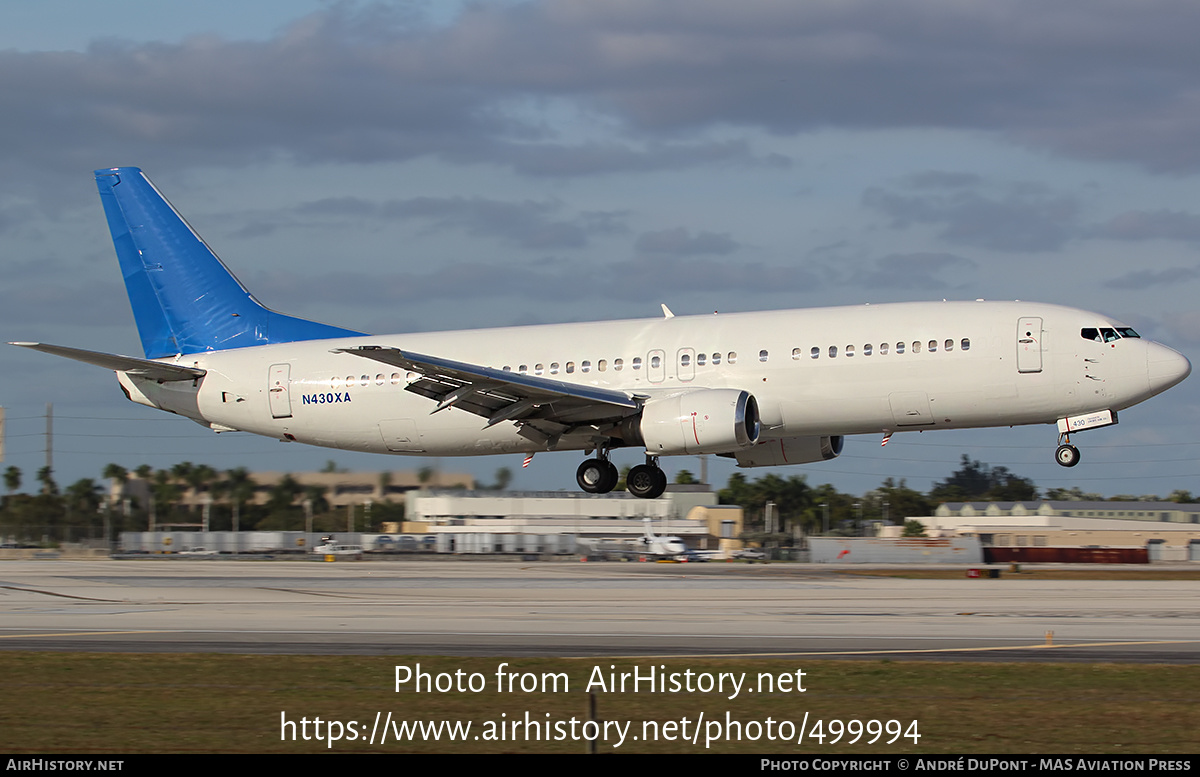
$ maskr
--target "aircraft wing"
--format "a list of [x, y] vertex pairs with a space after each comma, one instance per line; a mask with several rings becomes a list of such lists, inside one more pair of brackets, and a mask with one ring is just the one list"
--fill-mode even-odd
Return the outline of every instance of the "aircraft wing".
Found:
[[33, 342], [10, 342], [9, 344], [60, 356], [135, 376], [148, 378], [162, 382], [190, 380], [195, 380], [207, 374], [204, 369], [160, 362], [139, 358]]
[[445, 359], [382, 346], [362, 346], [335, 350], [380, 362], [419, 374], [418, 378], [407, 385], [406, 390], [425, 396], [438, 402], [430, 413], [457, 407], [488, 419], [487, 426], [510, 420], [528, 424], [550, 436], [558, 435], [577, 427], [617, 422], [641, 406], [643, 397], [609, 389], [564, 382]]

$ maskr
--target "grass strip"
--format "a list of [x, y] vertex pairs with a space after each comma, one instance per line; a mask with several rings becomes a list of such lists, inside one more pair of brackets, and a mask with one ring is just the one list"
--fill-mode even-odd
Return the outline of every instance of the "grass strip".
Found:
[[[270, 753], [343, 752], [426, 753], [583, 753], [583, 723], [589, 719], [587, 685], [594, 684], [597, 718], [608, 722], [607, 737], [596, 745], [600, 753], [779, 753], [1132, 754], [1195, 753], [1200, 725], [1200, 667], [1152, 665], [697, 659], [663, 660], [398, 656], [380, 657], [0, 652], [0, 670], [7, 679], [0, 715], [0, 751], [11, 753]], [[394, 741], [400, 722], [470, 722], [466, 736], [452, 739], [444, 727], [435, 741], [431, 731]], [[418, 667], [448, 691], [415, 691], [411, 681], [396, 689], [397, 666]], [[722, 672], [745, 677], [736, 698], [727, 680], [723, 692], [698, 690], [702, 677], [717, 679]], [[619, 675], [636, 671], [666, 679], [665, 692], [644, 682], [635, 693], [628, 677], [621, 693]], [[390, 711], [393, 727], [381, 744], [375, 714], [383, 721]], [[329, 721], [341, 724], [341, 739], [328, 743]], [[672, 678], [696, 689], [670, 692]], [[847, 721], [862, 721], [860, 740], [851, 745], [856, 726]], [[903, 736], [916, 719], [919, 739]], [[808, 716], [803, 743], [796, 730]], [[620, 726], [625, 726], [624, 741], [615, 747]], [[317, 717], [325, 724], [318, 739]], [[879, 728], [878, 742], [866, 744]]]

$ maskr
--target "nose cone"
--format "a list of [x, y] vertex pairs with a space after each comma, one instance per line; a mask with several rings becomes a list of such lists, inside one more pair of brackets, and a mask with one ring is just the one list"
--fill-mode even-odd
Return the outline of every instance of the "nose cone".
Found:
[[1147, 369], [1150, 388], [1154, 393], [1162, 392], [1185, 379], [1191, 373], [1191, 365], [1188, 359], [1181, 354], [1167, 347], [1157, 343], [1151, 343], [1147, 353]]

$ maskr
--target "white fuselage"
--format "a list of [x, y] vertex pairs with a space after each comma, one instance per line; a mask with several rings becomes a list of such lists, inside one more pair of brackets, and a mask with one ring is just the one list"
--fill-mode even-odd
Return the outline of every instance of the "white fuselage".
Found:
[[[403, 389], [416, 375], [333, 349], [366, 345], [388, 346], [503, 370], [652, 396], [709, 388], [733, 388], [753, 393], [762, 416], [762, 439], [1043, 423], [1094, 411], [1123, 409], [1151, 397], [1183, 379], [1191, 369], [1186, 359], [1165, 346], [1134, 336], [1103, 342], [1082, 337], [1081, 330], [1120, 326], [1098, 314], [1055, 305], [1015, 302], [938, 302], [877, 305], [347, 338], [212, 351], [163, 361], [206, 369], [201, 380], [162, 383], [118, 373], [132, 400], [185, 415], [219, 431], [236, 430], [347, 450], [422, 455], [474, 455], [545, 450], [544, 446], [518, 434], [514, 422], [485, 427], [481, 417], [455, 408], [432, 414], [436, 402]], [[557, 449], [593, 448], [595, 437], [564, 435]]]

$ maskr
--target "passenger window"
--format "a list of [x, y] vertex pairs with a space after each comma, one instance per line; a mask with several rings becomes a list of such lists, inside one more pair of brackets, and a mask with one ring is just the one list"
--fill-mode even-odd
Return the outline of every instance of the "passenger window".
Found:
[[881, 343], [879, 350], [881, 355], [887, 355], [889, 351], [889, 343]]
[[802, 354], [801, 349], [797, 347], [792, 350], [792, 356], [793, 360], [799, 360]]
[[591, 366], [590, 361], [582, 361], [580, 367], [580, 371], [585, 373], [590, 372]]
[[410, 384], [416, 382], [420, 377], [418, 373], [410, 371], [406, 373], [405, 380], [406, 378], [406, 382]]
[[597, 370], [601, 372], [606, 371], [607, 367], [607, 360], [601, 360], [597, 361]]
[[727, 362], [730, 364], [735, 364], [737, 359], [737, 352], [729, 352], [727, 356]]
[[345, 381], [345, 385], [348, 389], [354, 385], [354, 376], [347, 376]]
[[970, 349], [970, 342], [969, 338], [963, 338], [960, 343], [961, 349], [965, 351]]
[[366, 387], [369, 383], [369, 376], [364, 374], [360, 378], [360, 385]]
[[721, 363], [721, 353], [713, 353], [712, 356], [711, 363], [715, 366]]
[[662, 363], [661, 359], [658, 355], [654, 355], [656, 356], [651, 357], [650, 363], [650, 367], [656, 369], [660, 367]]
[[930, 352], [936, 352], [938, 344], [936, 340], [930, 340], [928, 343], [928, 348]]
[[759, 358], [760, 362], [767, 362], [769, 354], [767, 350], [760, 350], [759, 354]]
[[696, 358], [697, 366], [704, 366], [706, 362], [706, 354], [702, 353], [698, 353]]
[[623, 368], [623, 359], [617, 359], [614, 360], [613, 366], [615, 371], [621, 371]]
[[[391, 378], [391, 383], [394, 385], [398, 385], [400, 381], [400, 377], [399, 373], [392, 373]], [[506, 371], [510, 371], [510, 368], [506, 366], [504, 369]]]
[[575, 369], [575, 363], [573, 362], [566, 363], [565, 371], [568, 375], [574, 373]]
[[632, 361], [631, 366], [633, 370], [637, 370], [641, 369], [642, 361], [640, 357], [635, 357]]
[[558, 374], [560, 367], [559, 363], [551, 363], [549, 370], [550, 374]]
[[863, 348], [863, 355], [868, 356], [872, 355], [872, 344], [865, 344]]
[[953, 351], [954, 343], [952, 339], [946, 339], [944, 343], [944, 351]]
[[685, 353], [680, 356], [680, 365], [683, 367], [687, 367], [691, 364], [691, 359], [690, 355]]
[[845, 349], [845, 356], [849, 358], [854, 356], [854, 345], [847, 345]]
[[518, 366], [518, 373], [522, 375], [527, 374], [528, 370], [528, 366], [523, 364]]
[[905, 351], [905, 344], [902, 342], [897, 342], [895, 350], [897, 354], [903, 354]]
[[544, 365], [540, 363], [534, 365], [534, 374], [539, 376], [543, 374], [544, 370]]
[[914, 341], [912, 344], [911, 352], [915, 354], [920, 352], [921, 348], [921, 343], [918, 341]]
[[836, 346], [830, 346], [828, 352], [829, 358], [836, 358], [838, 350]]
[[376, 385], [383, 385], [385, 381], [385, 376], [382, 374], [377, 374], [375, 379]]
[[815, 359], [819, 358], [820, 348], [816, 346], [811, 348], [810, 355], [811, 359]]

